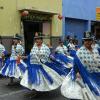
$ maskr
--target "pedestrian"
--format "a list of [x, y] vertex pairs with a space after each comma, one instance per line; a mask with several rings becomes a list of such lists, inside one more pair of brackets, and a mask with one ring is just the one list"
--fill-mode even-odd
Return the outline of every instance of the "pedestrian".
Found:
[[35, 42], [32, 49], [31, 50], [30, 55], [28, 57], [28, 62], [29, 60], [28, 64], [29, 63], [26, 72], [25, 70], [25, 74], [24, 74], [22, 79], [20, 83], [21, 85], [31, 90], [36, 91], [44, 92], [45, 91], [50, 91], [56, 89], [61, 85], [63, 80], [61, 76], [55, 71], [49, 67], [44, 64], [45, 63], [49, 60], [50, 50], [48, 46], [47, 48], [47, 44], [46, 46], [43, 42], [44, 35], [43, 37], [42, 33], [38, 32], [37, 34], [36, 32], [34, 39], [35, 37]]
[[16, 34], [14, 38], [13, 37], [13, 42], [11, 54], [10, 58], [7, 59], [3, 67], [0, 72], [3, 76], [7, 76], [10, 77], [10, 83], [9, 81], [8, 85], [14, 85], [14, 83], [13, 79], [15, 78], [19, 79], [22, 78], [23, 75], [27, 66], [23, 61], [22, 58], [24, 51], [24, 50], [21, 44], [20, 43], [20, 42], [22, 38], [20, 35]]

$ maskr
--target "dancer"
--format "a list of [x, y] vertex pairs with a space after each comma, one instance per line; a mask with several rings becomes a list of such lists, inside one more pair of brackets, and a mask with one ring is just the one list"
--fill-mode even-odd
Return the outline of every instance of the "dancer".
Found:
[[20, 35], [16, 34], [13, 40], [13, 42], [11, 54], [10, 58], [8, 58], [3, 67], [4, 68], [2, 68], [0, 73], [4, 76], [6, 76], [10, 77], [10, 83], [7, 85], [13, 85], [14, 84], [13, 79], [14, 78], [19, 78], [17, 79], [22, 78], [23, 75], [27, 66], [23, 61], [22, 58], [22, 56], [24, 52], [24, 50], [20, 43], [20, 42], [22, 38]]
[[[80, 95], [78, 97], [83, 96], [84, 99], [85, 97], [85, 100], [88, 100], [87, 98], [89, 98], [89, 100], [95, 100], [99, 100], [100, 98], [100, 56], [97, 49], [96, 48], [92, 48], [93, 37], [92, 36], [91, 32], [85, 32], [84, 35], [83, 42], [84, 40], [83, 46], [78, 50], [74, 56], [74, 71], [78, 72], [77, 73], [77, 76], [81, 78], [77, 81], [79, 83], [78, 87], [79, 87], [79, 91], [78, 92], [74, 91], [72, 92], [75, 93], [79, 93], [80, 90]], [[67, 93], [69, 92], [65, 89], [66, 90], [63, 90], [64, 86], [68, 85], [68, 84], [67, 80], [68, 81], [67, 77], [68, 79], [68, 75], [64, 82], [61, 88], [61, 90], [62, 94], [66, 97], [68, 97]], [[71, 96], [70, 94], [70, 98], [73, 98], [72, 94]], [[74, 95], [74, 99], [76, 99], [77, 99], [77, 97], [75, 98], [75, 97]], [[76, 80], [74, 81], [75, 83], [76, 85]], [[81, 82], [83, 84], [80, 84]], [[72, 76], [74, 75], [69, 75]], [[70, 85], [69, 86], [70, 88]], [[80, 88], [81, 87], [81, 90]], [[80, 85], [80, 87], [79, 86]]]
[[65, 66], [67, 66], [65, 67], [70, 69], [73, 65], [73, 58], [69, 55], [67, 47], [64, 45], [63, 46], [63, 41], [60, 37], [59, 42], [59, 44], [56, 49], [54, 54], [51, 55], [55, 58], [56, 62], [57, 61]]
[[26, 70], [24, 75], [20, 83], [23, 86], [31, 90], [42, 91], [42, 92], [45, 91], [50, 91], [56, 89], [62, 84], [63, 78], [55, 71], [51, 68], [45, 65], [44, 63], [46, 63], [49, 59], [50, 51], [48, 47], [43, 43], [43, 37], [42, 33], [37, 33], [36, 31], [35, 38], [35, 42], [28, 58], [29, 61], [27, 70]]

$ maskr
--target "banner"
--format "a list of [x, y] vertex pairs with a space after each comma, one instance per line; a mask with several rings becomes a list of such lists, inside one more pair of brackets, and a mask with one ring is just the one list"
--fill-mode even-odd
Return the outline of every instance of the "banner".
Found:
[[100, 22], [100, 7], [96, 8], [96, 20], [99, 20]]

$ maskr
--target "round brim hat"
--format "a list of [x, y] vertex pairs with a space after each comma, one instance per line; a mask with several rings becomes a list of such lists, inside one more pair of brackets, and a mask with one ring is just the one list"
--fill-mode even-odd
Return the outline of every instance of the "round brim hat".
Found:
[[84, 37], [81, 39], [86, 40], [93, 40], [93, 37], [91, 32], [84, 32]]
[[22, 36], [18, 34], [14, 34], [16, 35], [12, 38], [14, 39], [21, 40], [22, 38]]

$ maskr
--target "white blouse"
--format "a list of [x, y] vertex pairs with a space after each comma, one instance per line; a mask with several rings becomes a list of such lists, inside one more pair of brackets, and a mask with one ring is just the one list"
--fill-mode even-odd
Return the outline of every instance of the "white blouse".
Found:
[[35, 43], [30, 53], [30, 63], [33, 64], [39, 64], [41, 60], [43, 63], [44, 63], [48, 61], [49, 60], [50, 50], [46, 45], [42, 43], [42, 44], [41, 48], [38, 48], [38, 47]]
[[68, 50], [66, 46], [62, 45], [64, 46], [60, 46], [60, 45], [56, 48], [56, 52], [63, 54], [68, 54], [67, 50]]
[[72, 43], [70, 43], [66, 46], [69, 47], [70, 50], [75, 50], [75, 45]]
[[22, 45], [18, 44], [16, 46], [12, 45], [11, 58], [12, 59], [16, 59], [18, 55], [22, 56], [24, 52], [24, 49]]
[[91, 52], [83, 46], [77, 51], [77, 56], [78, 56], [82, 63], [86, 68], [89, 72], [100, 72], [100, 67], [99, 69], [100, 65], [100, 56], [97, 49], [96, 48], [92, 48], [92, 52]]

